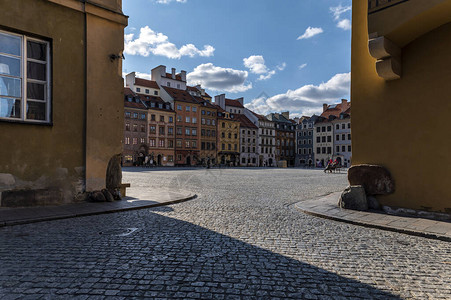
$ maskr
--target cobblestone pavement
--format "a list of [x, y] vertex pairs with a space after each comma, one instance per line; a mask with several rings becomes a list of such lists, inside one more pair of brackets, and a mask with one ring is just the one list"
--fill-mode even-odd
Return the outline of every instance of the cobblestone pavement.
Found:
[[395, 299], [404, 298], [427, 299], [451, 299], [451, 243], [400, 234], [341, 223], [306, 215], [296, 210], [291, 204], [343, 189], [346, 185], [346, 176], [342, 174], [325, 174], [321, 171], [293, 169], [238, 169], [188, 170], [172, 169], [160, 170], [127, 169], [124, 173], [124, 182], [161, 189], [168, 187], [192, 190], [200, 196], [196, 199], [183, 203], [158, 208], [0, 228], [0, 299], [113, 299], [134, 298], [253, 299], [337, 299], [360, 298]]

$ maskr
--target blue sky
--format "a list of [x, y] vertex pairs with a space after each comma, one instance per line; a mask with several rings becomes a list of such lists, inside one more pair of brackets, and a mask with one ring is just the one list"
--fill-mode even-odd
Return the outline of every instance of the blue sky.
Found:
[[151, 69], [159, 65], [166, 65], [169, 73], [172, 67], [187, 71], [190, 85], [200, 83], [211, 96], [223, 93], [229, 98], [244, 97], [247, 107], [263, 114], [288, 110], [294, 115], [309, 115], [322, 111], [322, 103], [338, 103], [341, 98], [349, 98], [350, 78], [351, 0], [336, 1], [332, 0], [127, 0], [123, 2], [123, 12], [129, 16], [129, 25], [125, 31], [125, 50], [124, 73], [135, 71], [140, 77], [148, 78]]

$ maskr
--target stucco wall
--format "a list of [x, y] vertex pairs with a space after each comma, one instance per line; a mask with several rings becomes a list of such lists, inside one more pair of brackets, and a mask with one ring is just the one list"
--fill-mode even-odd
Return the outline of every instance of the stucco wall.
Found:
[[449, 160], [449, 150], [451, 146], [449, 116], [451, 109], [451, 86], [449, 82], [451, 78], [451, 59], [449, 52], [451, 45], [451, 23], [439, 27], [419, 37], [402, 48], [402, 79], [387, 82], [376, 74], [375, 59], [369, 55], [368, 46], [367, 11], [367, 1], [353, 1], [352, 65], [351, 80], [351, 95], [353, 106], [353, 125], [352, 130], [353, 164], [369, 163], [382, 165], [388, 168], [395, 180], [396, 190], [394, 194], [378, 198], [383, 204], [418, 209], [430, 209], [436, 211], [451, 210], [451, 199], [449, 185], [449, 178], [451, 171], [451, 164]]
[[[15, 177], [16, 183], [12, 186], [4, 186], [0, 189], [23, 188], [30, 188], [55, 186], [74, 191], [82, 189], [84, 160], [84, 91], [85, 87], [84, 78], [84, 18], [82, 13], [44, 1], [17, 0], [13, 1], [2, 1], [0, 13], [0, 25], [21, 31], [25, 34], [34, 34], [51, 40], [52, 56], [52, 115], [53, 125], [37, 125], [0, 122], [0, 173], [9, 173]], [[71, 193], [64, 195], [65, 200], [71, 199]], [[2, 29], [9, 30], [3, 26]]]

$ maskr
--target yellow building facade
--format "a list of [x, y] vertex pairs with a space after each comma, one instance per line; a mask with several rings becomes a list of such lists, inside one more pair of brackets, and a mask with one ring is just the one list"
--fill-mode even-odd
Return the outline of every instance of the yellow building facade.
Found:
[[391, 173], [395, 181], [395, 193], [385, 196], [381, 196], [377, 199], [385, 205], [444, 212], [451, 212], [451, 194], [449, 188], [451, 165], [449, 161], [449, 150], [451, 146], [449, 118], [451, 89], [450, 80], [451, 57], [448, 52], [451, 47], [451, 0], [371, 1], [353, 1], [352, 59], [351, 78], [351, 97], [353, 104], [352, 131], [353, 165], [362, 164], [376, 164], [386, 167]]
[[122, 13], [121, 0], [96, 0], [88, 1], [58, 0], [37, 1], [33, 0], [10, 0], [2, 1], [0, 13], [0, 55], [7, 58], [0, 64], [1, 93], [0, 108], [0, 137], [3, 145], [0, 149], [0, 187], [2, 206], [70, 202], [83, 197], [84, 192], [105, 189], [107, 167], [111, 158], [121, 153], [124, 121], [122, 65], [123, 38], [124, 28], [127, 24], [127, 17]]
[[216, 106], [218, 110], [218, 119], [217, 123], [218, 125], [217, 129], [218, 133], [218, 161], [220, 164], [232, 166], [237, 166], [239, 163], [240, 154], [239, 150], [240, 124], [239, 120], [235, 119], [234, 114], [227, 112], [223, 110], [218, 106]]

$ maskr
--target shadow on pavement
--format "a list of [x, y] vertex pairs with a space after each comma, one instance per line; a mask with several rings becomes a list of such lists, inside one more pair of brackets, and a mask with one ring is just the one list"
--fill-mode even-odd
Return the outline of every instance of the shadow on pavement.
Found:
[[173, 298], [213, 298], [217, 297], [236, 298], [249, 296], [259, 298], [273, 297], [303, 299], [321, 298], [326, 295], [336, 298], [340, 296], [347, 298], [360, 297], [366, 299], [400, 299], [399, 297], [366, 284], [336, 274], [292, 258], [287, 257], [190, 223], [155, 213], [167, 209], [162, 207], [138, 211], [47, 222], [37, 224], [0, 228], [0, 298], [7, 296], [41, 295], [49, 299], [91, 295], [109, 295], [144, 298], [160, 297]]

